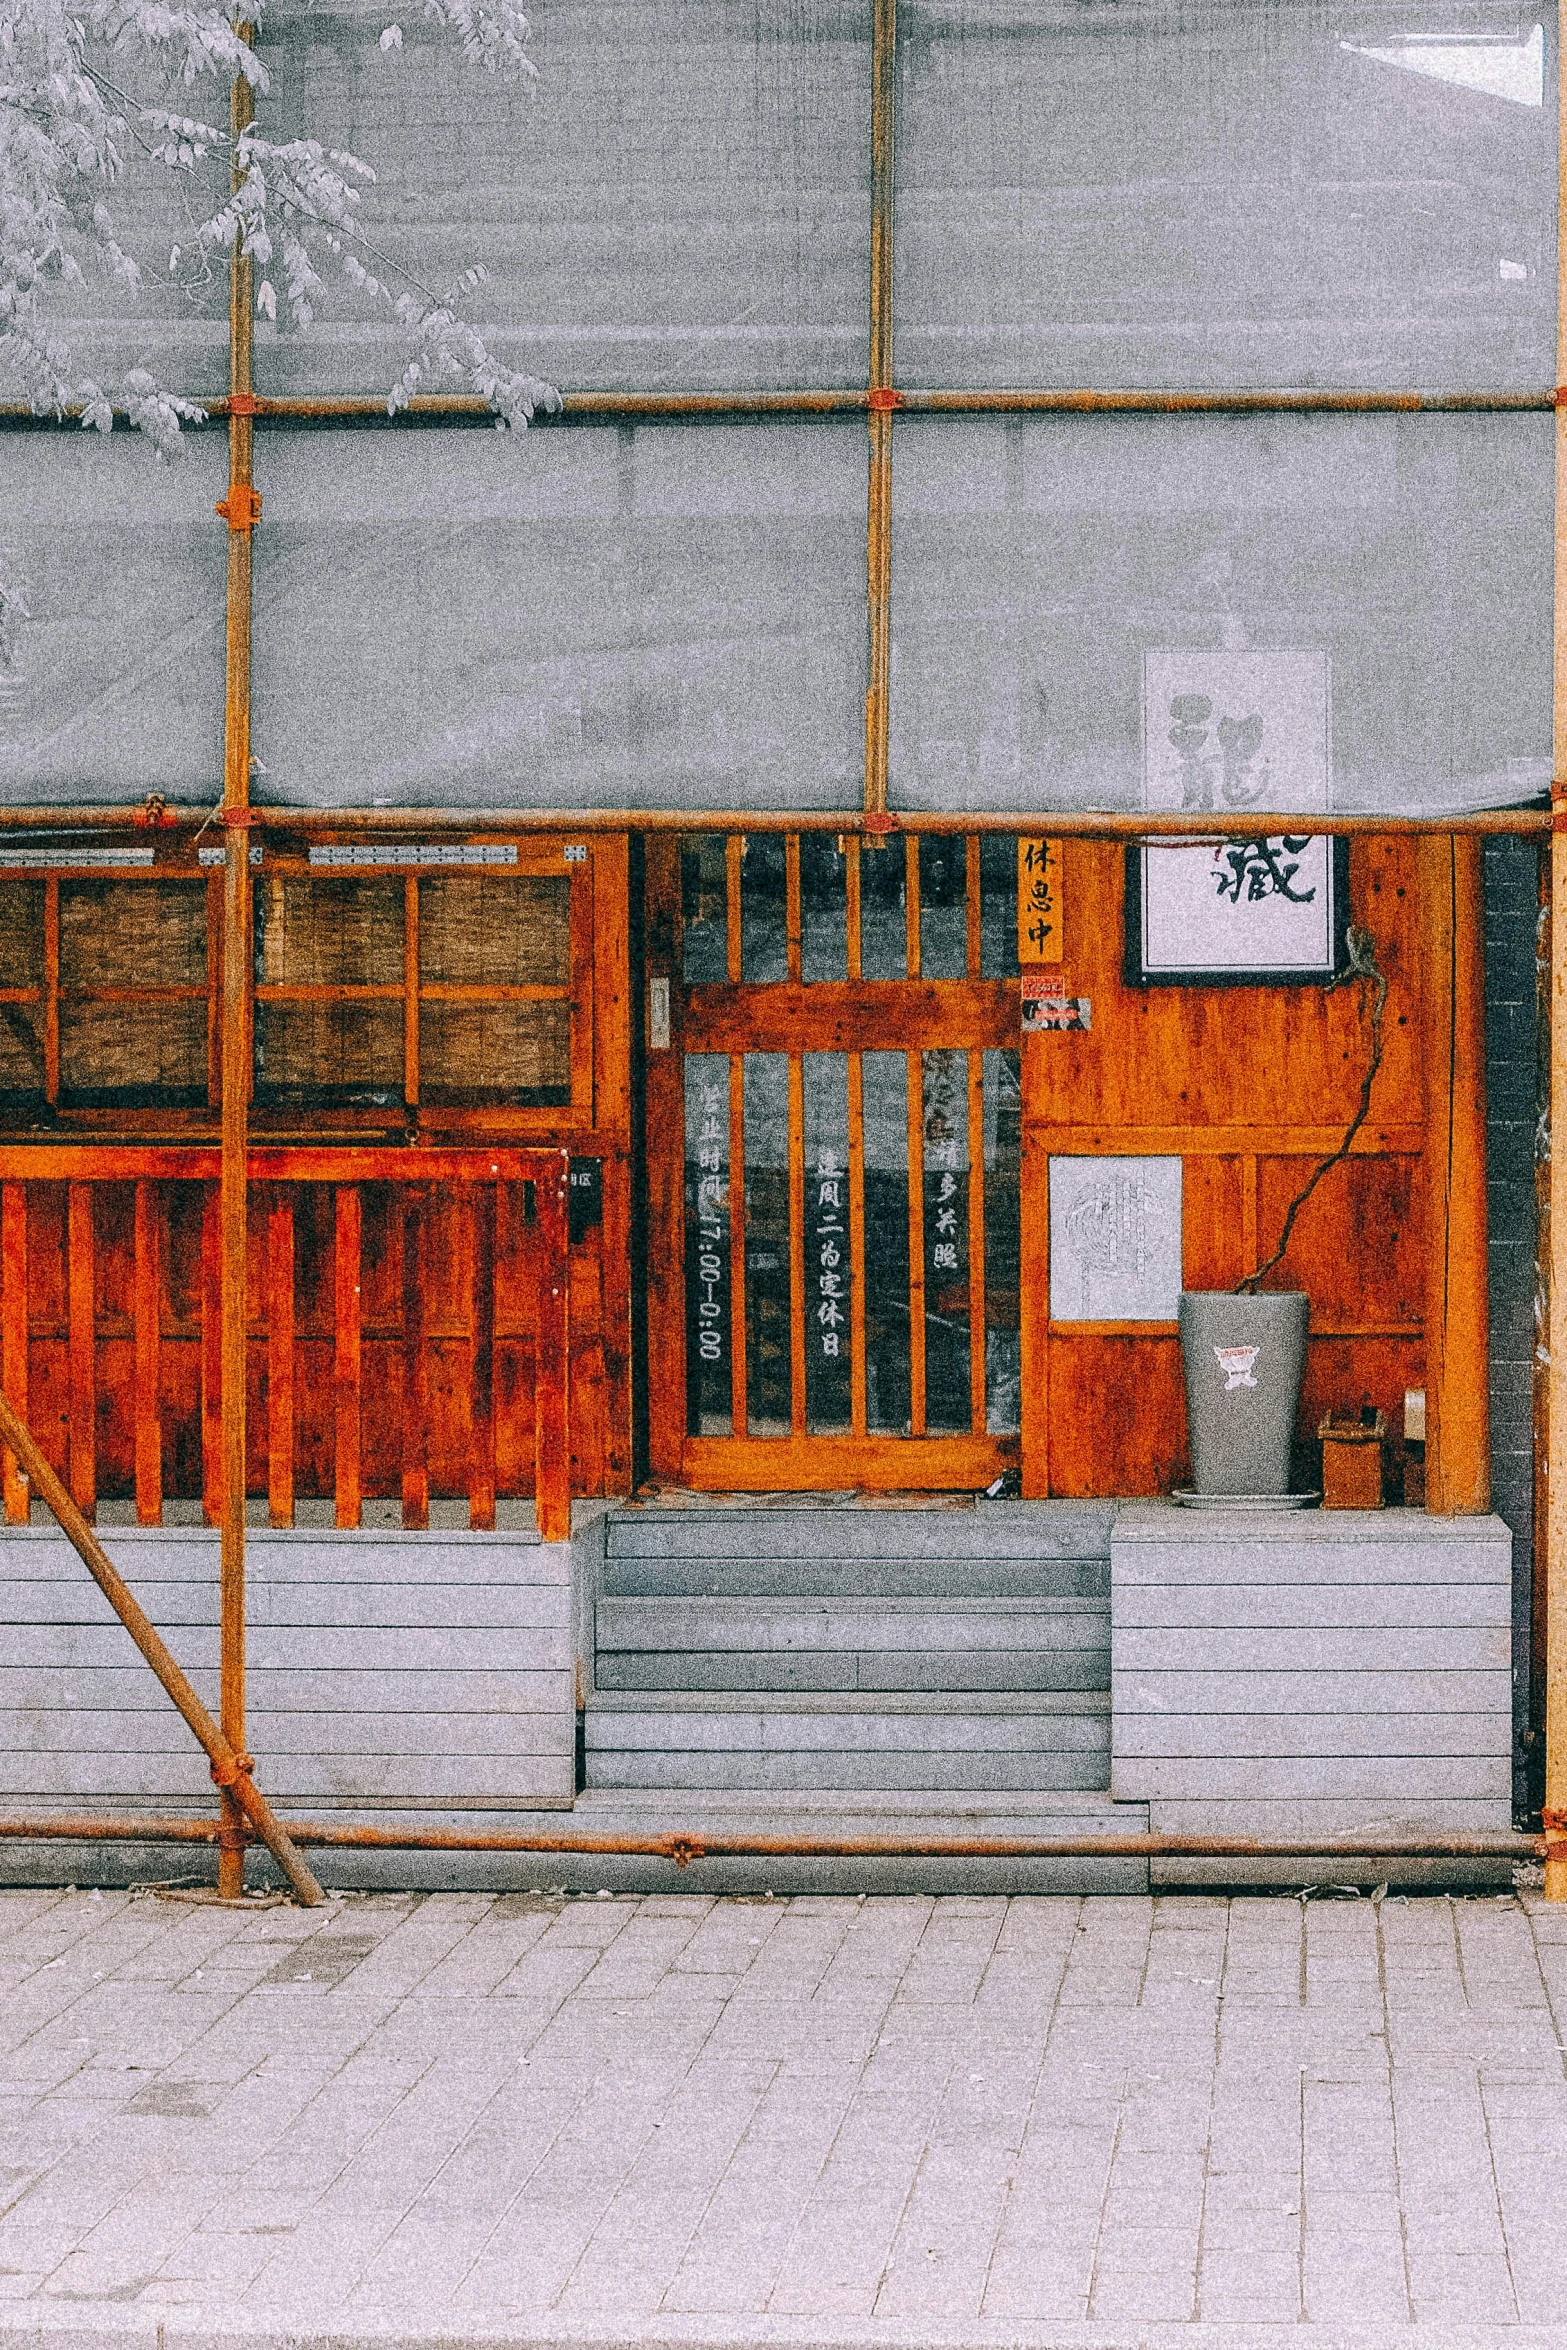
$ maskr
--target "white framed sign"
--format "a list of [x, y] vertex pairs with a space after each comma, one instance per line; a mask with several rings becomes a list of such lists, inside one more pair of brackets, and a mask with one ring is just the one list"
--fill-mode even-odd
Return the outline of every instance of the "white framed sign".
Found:
[[1331, 804], [1331, 700], [1328, 656], [1315, 650], [1176, 648], [1145, 652], [1143, 678], [1143, 800], [1149, 811], [1193, 814], [1205, 832], [1201, 842], [1141, 845], [1127, 854], [1126, 967], [1132, 984], [1321, 984], [1343, 968], [1348, 910], [1346, 844], [1301, 828], [1264, 839], [1215, 837], [1225, 813], [1259, 809], [1299, 812], [1303, 820]]
[[1052, 1156], [1049, 1163], [1049, 1287], [1051, 1321], [1175, 1321], [1182, 1284], [1182, 1160], [1175, 1156]]

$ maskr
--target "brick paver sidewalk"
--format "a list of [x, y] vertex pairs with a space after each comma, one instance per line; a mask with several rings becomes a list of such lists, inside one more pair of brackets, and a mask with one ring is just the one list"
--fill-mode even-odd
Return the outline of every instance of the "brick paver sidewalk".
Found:
[[115, 1894], [0, 1892], [0, 2344], [79, 2331], [97, 2339], [260, 2342], [291, 2332], [787, 2342], [1118, 2343], [1259, 2339], [1567, 2342], [1559, 2208], [1567, 2179], [1567, 1913], [1523, 1899], [747, 1899], [373, 1896], [243, 1915]]

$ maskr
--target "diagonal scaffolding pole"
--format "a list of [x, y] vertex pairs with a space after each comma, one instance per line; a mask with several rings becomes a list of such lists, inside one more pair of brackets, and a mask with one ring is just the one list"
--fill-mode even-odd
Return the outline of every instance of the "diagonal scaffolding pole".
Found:
[[32, 1490], [49, 1508], [166, 1692], [208, 1756], [214, 1781], [270, 1852], [300, 1902], [312, 1907], [327, 1898], [253, 1780], [251, 1757], [236, 1750], [202, 1702], [150, 1619], [140, 1606], [43, 1453], [31, 1431], [4, 1396], [0, 1394], [0, 1441], [13, 1455]]

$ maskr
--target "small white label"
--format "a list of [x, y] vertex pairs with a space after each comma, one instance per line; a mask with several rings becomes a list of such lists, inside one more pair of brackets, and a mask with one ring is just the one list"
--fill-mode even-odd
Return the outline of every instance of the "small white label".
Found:
[[670, 1005], [670, 979], [666, 976], [652, 976], [648, 984], [648, 1045], [650, 1050], [665, 1050], [669, 1048], [671, 1032]]
[[586, 844], [570, 844], [563, 847], [562, 854], [564, 862], [575, 864], [586, 863], [588, 858], [588, 850]]
[[1258, 1382], [1251, 1374], [1261, 1348], [1256, 1346], [1215, 1347], [1216, 1360], [1227, 1378], [1226, 1393], [1242, 1387], [1255, 1388]]

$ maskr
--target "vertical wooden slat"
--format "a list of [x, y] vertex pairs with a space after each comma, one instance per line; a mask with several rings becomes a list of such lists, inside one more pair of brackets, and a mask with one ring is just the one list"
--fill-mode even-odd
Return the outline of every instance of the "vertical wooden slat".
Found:
[[471, 1228], [470, 1365], [469, 1514], [472, 1529], [494, 1529], [496, 1513], [494, 1376], [496, 1186], [482, 1182], [469, 1187], [468, 1216]]
[[1488, 1329], [1482, 843], [1450, 835], [1421, 840], [1419, 862], [1424, 981], [1425, 1171], [1427, 1207], [1426, 1372], [1427, 1420], [1427, 1509], [1441, 1515], [1482, 1513], [1489, 1508]]
[[46, 1099], [52, 1107], [58, 1103], [60, 1087], [59, 958], [60, 954], [59, 917], [59, 877], [51, 871], [45, 881], [44, 971], [43, 1019]]
[[[986, 1434], [986, 1319], [983, 1052], [971, 1049], [967, 1055], [968, 1081], [970, 1374], [971, 1396], [971, 1430], [977, 1437]], [[970, 908], [970, 950], [973, 954], [973, 912]]]
[[72, 1182], [68, 1185], [67, 1232], [68, 1420], [68, 1485], [73, 1499], [86, 1518], [94, 1517], [96, 1496], [95, 1259], [94, 1240], [93, 1188], [90, 1183]]
[[969, 836], [964, 843], [967, 932], [966, 974], [971, 980], [980, 978], [982, 971], [982, 913], [980, 840], [978, 836]]
[[222, 944], [224, 917], [225, 877], [223, 871], [209, 871], [206, 886], [207, 989], [207, 1087], [209, 1108], [220, 1111], [222, 1092]]
[[863, 1437], [867, 1430], [867, 1371], [863, 1064], [859, 1052], [847, 1056], [848, 1090], [848, 1184], [850, 1255], [851, 1431]]
[[294, 1394], [295, 1312], [295, 1221], [293, 1188], [279, 1183], [273, 1187], [268, 1209], [267, 1288], [268, 1406], [268, 1515], [273, 1527], [289, 1527], [294, 1519], [295, 1398]]
[[648, 1265], [646, 1284], [649, 1467], [656, 1478], [672, 1482], [680, 1476], [686, 1421], [686, 1345], [684, 1073], [680, 837], [654, 834], [646, 841], [643, 896], [646, 981], [664, 980], [669, 988], [670, 1040], [667, 1048], [652, 1049], [648, 1008], [644, 1006], [641, 1042], [645, 1053], [645, 1147]]
[[805, 1198], [803, 1062], [800, 1055], [790, 1054], [788, 1068], [788, 1148], [789, 1212], [791, 1429], [797, 1438], [806, 1432], [805, 1365], [806, 1361]]
[[[420, 1079], [419, 1054], [419, 884], [417, 874], [409, 873], [404, 880], [404, 1022], [404, 1081], [405, 1103], [411, 1108], [418, 1106]], [[574, 1084], [573, 1099], [579, 1098]]]
[[553, 1179], [542, 1173], [535, 1186], [537, 1234], [542, 1257], [538, 1294], [535, 1393], [535, 1503], [539, 1534], [546, 1541], [563, 1541], [570, 1537], [571, 1463], [569, 1373], [569, 1263], [567, 1209], [567, 1163], [563, 1153]]
[[1020, 1179], [1019, 1329], [1020, 1335], [1022, 1495], [1027, 1499], [1046, 1499], [1051, 1491], [1050, 1428], [1050, 1306], [1049, 1165], [1031, 1130], [1038, 1121], [1056, 1111], [1051, 1063], [1040, 1051], [1046, 1040], [1027, 1036], [1021, 1043], [1021, 1073], [1024, 1111]]
[[223, 1508], [221, 1287], [222, 1275], [221, 1201], [218, 1184], [208, 1185], [204, 1201], [201, 1237], [201, 1321], [202, 1495], [204, 1522], [215, 1527], [221, 1523]]
[[859, 838], [845, 836], [843, 843], [845, 859], [847, 979], [856, 982], [862, 978], [861, 880], [861, 844]]
[[[29, 1409], [28, 1348], [28, 1268], [26, 1184], [13, 1178], [0, 1186], [0, 1387], [19, 1417], [26, 1423]], [[30, 1489], [9, 1449], [0, 1452], [0, 1473], [5, 1523], [27, 1524], [30, 1510]]]
[[421, 1184], [402, 1188], [403, 1375], [401, 1447], [402, 1519], [406, 1528], [421, 1530], [429, 1526], [429, 1497], [427, 1425], [429, 1398], [425, 1268], [428, 1192]]
[[920, 1052], [909, 1052], [906, 1057], [908, 1076], [907, 1132], [908, 1166], [910, 1363], [911, 1435], [918, 1437], [926, 1433], [925, 1213], [923, 1139], [923, 1061]]
[[156, 1526], [162, 1522], [162, 1442], [160, 1392], [161, 1213], [157, 1187], [144, 1178], [136, 1183], [134, 1201], [134, 1478], [137, 1522]]
[[1241, 1254], [1243, 1260], [1238, 1277], [1248, 1276], [1257, 1268], [1259, 1261], [1258, 1218], [1258, 1160], [1256, 1154], [1247, 1154], [1240, 1160], [1241, 1180]]
[[803, 947], [800, 857], [800, 835], [791, 833], [785, 839], [786, 875], [786, 964], [788, 980], [798, 983], [802, 977], [802, 951]]
[[358, 1527], [361, 1517], [361, 1314], [362, 1196], [358, 1184], [339, 1184], [335, 1192], [334, 1293], [335, 1523], [340, 1528]]
[[742, 975], [742, 865], [745, 843], [743, 835], [731, 834], [726, 838], [726, 971], [729, 982], [738, 982]]
[[920, 835], [906, 834], [902, 844], [905, 863], [906, 945], [907, 976], [912, 980], [920, 977], [922, 968], [921, 905], [919, 858]]
[[744, 1056], [736, 1053], [729, 1058], [730, 1198], [731, 1397], [733, 1435], [743, 1438], [748, 1428], [748, 1346], [746, 1268], [746, 1207], [747, 1199], [744, 1103]]

